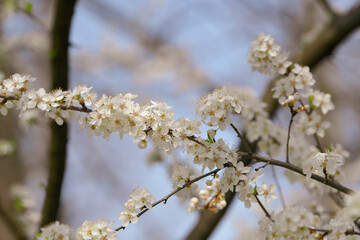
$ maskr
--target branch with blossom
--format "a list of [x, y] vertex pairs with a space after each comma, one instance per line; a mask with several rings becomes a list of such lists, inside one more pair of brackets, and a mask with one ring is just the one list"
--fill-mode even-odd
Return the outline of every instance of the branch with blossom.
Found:
[[[328, 193], [334, 189], [346, 194], [354, 194], [354, 191], [339, 184], [338, 180], [346, 154], [342, 150], [330, 147], [324, 152], [304, 140], [307, 135], [323, 137], [330, 124], [322, 119], [325, 114], [334, 109], [330, 95], [313, 89], [315, 81], [308, 67], [287, 61], [287, 56], [269, 35], [261, 34], [252, 42], [249, 57], [253, 70], [268, 75], [280, 74], [282, 76], [273, 89], [273, 97], [277, 99], [282, 106], [290, 108], [291, 118], [287, 129], [276, 125], [269, 119], [264, 109], [265, 105], [258, 100], [252, 92], [247, 89], [221, 87], [200, 98], [197, 107], [197, 113], [202, 122], [185, 118], [175, 119], [170, 106], [161, 101], [150, 101], [144, 104], [135, 103], [136, 95], [129, 93], [112, 96], [104, 95], [100, 97], [87, 86], [80, 85], [71, 90], [64, 91], [59, 89], [48, 92], [41, 88], [36, 90], [29, 86], [35, 79], [29, 76], [16, 74], [4, 80], [0, 86], [0, 113], [6, 115], [9, 109], [16, 107], [21, 110], [20, 117], [27, 111], [36, 109], [43, 112], [61, 126], [66, 119], [77, 118], [82, 127], [86, 129], [89, 136], [96, 135], [108, 139], [112, 133], [132, 136], [140, 149], [146, 148], [150, 140], [156, 148], [170, 153], [177, 149], [181, 149], [193, 158], [193, 163], [200, 166], [203, 172], [207, 168], [211, 171], [197, 177], [193, 176], [189, 165], [176, 165], [171, 175], [174, 191], [156, 202], [148, 190], [143, 188], [134, 190], [125, 204], [125, 210], [120, 213], [121, 227], [113, 229], [110, 221], [85, 222], [77, 231], [77, 239], [86, 239], [90, 237], [108, 239], [115, 239], [117, 230], [124, 229], [131, 223], [136, 223], [139, 217], [152, 208], [167, 200], [174, 195], [184, 198], [189, 198], [197, 187], [196, 182], [213, 174], [213, 179], [206, 182], [206, 187], [198, 192], [198, 196], [191, 199], [189, 206], [189, 211], [208, 209], [215, 212], [227, 205], [223, 195], [229, 191], [238, 192], [238, 198], [249, 209], [253, 203], [258, 203], [273, 224], [282, 223], [281, 215], [288, 216], [293, 212], [304, 212], [304, 217], [310, 218], [305, 222], [296, 222], [287, 229], [274, 226], [262, 233], [273, 235], [275, 230], [287, 237], [289, 229], [296, 238], [320, 233], [307, 229], [318, 229], [318, 217], [295, 207], [290, 207], [278, 215], [272, 216], [261, 203], [259, 196], [263, 196], [266, 201], [277, 198], [274, 185], [258, 184], [258, 180], [265, 174], [258, 168], [251, 172], [251, 166], [256, 163], [265, 163], [264, 168], [268, 165], [278, 166], [307, 177], [302, 178], [303, 184], [310, 184], [307, 179], [311, 178], [323, 184], [312, 186]], [[246, 148], [246, 153], [230, 148], [224, 140], [216, 137], [217, 131], [224, 131], [229, 124]], [[247, 139], [252, 143], [256, 143], [258, 150], [268, 156], [253, 153], [248, 143], [233, 123], [231, 114], [238, 114], [243, 121]], [[43, 229], [39, 239], [45, 239], [50, 228], [57, 228], [64, 232], [71, 232], [61, 224], [57, 223]], [[200, 128], [202, 123], [208, 126], [207, 137], [202, 139]], [[286, 161], [275, 160], [272, 156], [286, 156]], [[343, 234], [355, 231], [349, 230], [344, 231], [342, 226], [337, 232]], [[245, 167], [243, 159], [255, 160]], [[349, 219], [343, 222], [347, 227], [352, 226]], [[299, 115], [298, 121], [294, 121], [294, 115]], [[216, 174], [224, 168], [222, 175]], [[326, 232], [328, 236], [335, 230]]]

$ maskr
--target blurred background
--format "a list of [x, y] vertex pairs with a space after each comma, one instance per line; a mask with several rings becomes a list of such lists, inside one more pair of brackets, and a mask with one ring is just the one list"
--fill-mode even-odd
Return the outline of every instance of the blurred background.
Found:
[[[322, 1], [304, 0], [293, 0], [289, 1], [273, 0], [254, 1], [248, 0], [191, 0], [134, 0], [130, 1], [112, 0], [79, 0], [76, 5], [71, 27], [70, 44], [70, 87], [80, 84], [91, 86], [100, 95], [104, 93], [111, 95], [129, 92], [139, 95], [136, 101], [143, 103], [149, 100], [163, 100], [173, 107], [176, 117], [196, 118], [195, 110], [198, 97], [221, 85], [247, 86], [254, 89], [260, 98], [267, 89], [268, 77], [251, 72], [251, 67], [247, 62], [247, 53], [251, 42], [261, 32], [271, 34], [282, 47], [294, 56], [332, 20]], [[169, 175], [169, 170], [175, 161], [193, 162], [180, 152], [169, 155], [158, 152], [149, 147], [141, 151], [127, 135], [121, 140], [115, 134], [107, 141], [99, 137], [89, 138], [76, 121], [71, 121], [67, 149], [67, 166], [62, 191], [59, 220], [76, 228], [84, 222], [104, 218], [115, 221], [114, 227], [122, 226], [118, 218], [131, 191], [138, 186], [147, 188], [158, 200], [172, 191]], [[6, 77], [14, 73], [29, 74], [37, 78], [36, 86], [50, 90], [49, 49], [54, 6], [54, 1], [42, 0], [23, 1], [16, 4], [9, 0], [2, 0], [0, 12], [0, 70]], [[360, 47], [360, 34], [356, 31], [337, 47], [331, 56], [319, 64], [313, 71], [319, 88], [323, 91], [331, 93], [336, 108], [328, 117], [332, 127], [323, 141], [327, 143], [341, 143], [351, 154], [351, 162], [359, 157], [360, 124]], [[49, 132], [48, 121], [42, 117], [32, 126], [25, 126], [18, 120], [18, 111], [12, 111], [7, 117], [0, 116], [0, 139], [10, 140], [17, 145], [14, 155], [0, 156], [0, 203], [7, 213], [12, 215], [10, 193], [11, 185], [21, 183], [29, 187], [35, 198], [35, 209], [41, 211], [48, 172], [48, 152]], [[142, 216], [137, 224], [131, 225], [118, 233], [118, 239], [183, 239], [197, 221], [198, 213], [187, 214], [188, 202], [173, 197], [164, 205], [160, 205]], [[257, 221], [264, 215], [259, 208], [246, 209], [241, 201], [235, 201], [209, 239], [249, 239], [257, 227]], [[304, 198], [301, 185], [290, 185], [282, 175], [282, 169], [277, 172], [288, 206]], [[339, 0], [328, 1], [337, 13], [345, 13], [359, 1]], [[17, 239], [0, 214], [0, 239]], [[274, 118], [277, 123], [286, 126], [289, 118], [288, 114], [279, 109]], [[230, 131], [223, 134], [230, 146], [238, 144], [235, 134]], [[276, 211], [282, 209], [278, 199], [269, 204], [269, 209]], [[274, 182], [270, 170], [263, 181]], [[29, 12], [15, 6], [27, 6], [31, 3], [32, 8]]]

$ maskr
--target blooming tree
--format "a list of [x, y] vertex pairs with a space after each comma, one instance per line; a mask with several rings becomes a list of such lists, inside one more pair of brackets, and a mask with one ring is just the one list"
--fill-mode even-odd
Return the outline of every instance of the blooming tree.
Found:
[[[86, 221], [74, 232], [71, 227], [57, 222], [42, 227], [36, 239], [90, 239], [109, 240], [116, 239], [118, 232], [139, 221], [141, 216], [160, 204], [165, 203], [175, 195], [188, 201], [188, 212], [194, 212], [199, 210], [217, 212], [227, 205], [225, 193], [234, 192], [247, 209], [259, 204], [265, 216], [259, 222], [259, 239], [359, 239], [358, 222], [360, 215], [360, 194], [343, 185], [343, 166], [349, 155], [339, 144], [332, 146], [324, 146], [321, 141], [330, 125], [325, 119], [326, 114], [335, 109], [330, 94], [322, 92], [314, 88], [315, 80], [309, 68], [289, 60], [287, 55], [269, 34], [260, 33], [251, 44], [248, 61], [251, 65], [253, 70], [269, 76], [279, 75], [271, 93], [280, 106], [289, 111], [289, 123], [287, 128], [283, 128], [270, 119], [265, 109], [266, 105], [248, 88], [236, 87], [220, 87], [198, 99], [196, 111], [198, 119], [181, 118], [176, 119], [171, 106], [162, 101], [150, 101], [144, 104], [136, 102], [136, 95], [129, 93], [120, 93], [114, 96], [104, 94], [99, 96], [93, 88], [85, 85], [79, 85], [69, 90], [57, 89], [47, 92], [42, 88], [36, 89], [32, 85], [36, 78], [27, 75], [15, 74], [2, 81], [0, 87], [0, 113], [5, 116], [12, 109], [19, 109], [21, 118], [25, 118], [29, 112], [43, 113], [59, 125], [67, 121], [77, 121], [90, 137], [94, 136], [109, 139], [111, 134], [118, 134], [121, 138], [125, 135], [130, 135], [140, 149], [148, 148], [149, 142], [156, 148], [169, 154], [179, 149], [192, 158], [192, 164], [178, 164], [172, 169], [171, 178], [173, 189], [168, 195], [155, 198], [146, 188], [137, 188], [132, 191], [119, 216], [122, 226], [115, 226], [111, 220], [101, 219], [91, 222]], [[286, 206], [281, 212], [273, 212], [262, 204], [277, 198], [275, 185], [260, 181], [264, 175], [263, 169], [269, 166], [276, 166], [287, 170], [286, 176], [290, 182], [300, 182], [309, 192], [324, 193], [340, 202], [340, 207], [334, 216], [324, 211], [315, 211], [304, 206]], [[223, 139], [218, 135], [226, 129], [231, 129], [234, 135], [238, 137], [245, 150], [230, 146], [227, 139]], [[23, 192], [14, 190], [14, 198], [25, 202], [21, 205], [31, 212], [31, 201], [25, 201], [29, 194], [22, 196]], [[241, 118], [243, 129], [242, 133], [235, 123], [234, 118]], [[195, 165], [201, 167], [201, 174], [196, 175], [192, 170]], [[203, 187], [198, 182], [206, 178], [206, 183]], [[201, 127], [207, 128], [206, 132], [201, 131]]]

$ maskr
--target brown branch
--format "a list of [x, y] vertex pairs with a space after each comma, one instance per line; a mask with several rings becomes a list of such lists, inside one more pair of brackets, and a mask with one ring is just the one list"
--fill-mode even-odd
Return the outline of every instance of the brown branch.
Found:
[[12, 100], [19, 100], [19, 98], [15, 96], [7, 96], [0, 94], [0, 98], [4, 99], [5, 101]]
[[[186, 183], [181, 187], [179, 187], [175, 190], [161, 199], [152, 204], [152, 207], [154, 207], [161, 203], [162, 203], [166, 204], [167, 200], [178, 192], [196, 182], [202, 179], [211, 175], [214, 175], [222, 169], [216, 169], [212, 171], [197, 177], [190, 181]], [[150, 210], [147, 208], [146, 208], [140, 212], [137, 216], [138, 217], [142, 216], [145, 213]], [[125, 226], [122, 226], [115, 229], [115, 231], [117, 231], [122, 230], [126, 228]]]
[[277, 177], [276, 170], [273, 165], [271, 165], [272, 173], [274, 180], [278, 188], [280, 199], [284, 209], [285, 208], [286, 208], [285, 198], [284, 198], [281, 186], [279, 182]]
[[[306, 174], [304, 174], [302, 169], [290, 163], [288, 163], [274, 159], [267, 157], [261, 156], [257, 154], [250, 154], [243, 152], [238, 153], [243, 157], [246, 157], [254, 159], [258, 162], [261, 162], [268, 163], [271, 165], [278, 166], [298, 173], [304, 176], [306, 176]], [[313, 179], [337, 190], [346, 194], [352, 194], [355, 192], [354, 191], [331, 180], [313, 173], [311, 176], [312, 180]]]
[[[77, 0], [67, 0], [69, 1], [56, 0], [55, 7], [54, 20], [52, 30], [52, 44], [50, 52], [51, 69], [52, 85], [52, 89], [60, 87], [63, 89], [68, 89], [69, 67], [68, 57], [69, 47], [69, 37], [72, 17]], [[40, 227], [56, 220], [60, 202], [61, 191], [65, 168], [66, 158], [66, 149], [68, 136], [67, 131], [67, 126], [66, 122], [61, 126], [59, 126], [53, 122], [51, 125], [50, 152], [49, 157], [49, 174], [47, 183], [45, 199], [42, 210], [42, 217]]]
[[[79, 106], [69, 105], [63, 104], [59, 106], [60, 109], [65, 110], [71, 110], [80, 112], [89, 113], [93, 111], [85, 106], [86, 105]], [[5, 101], [12, 100], [18, 100], [21, 98], [14, 96], [7, 96], [0, 94], [0, 98], [4, 99]]]
[[296, 116], [296, 112], [290, 107], [291, 114], [291, 118], [289, 123], [287, 136], [286, 149], [286, 162], [289, 163], [290, 163], [289, 158], [289, 144], [291, 132], [291, 129], [294, 118]]
[[235, 126], [231, 123], [230, 125], [237, 134], [237, 135], [241, 140], [241, 144], [243, 144], [245, 148], [248, 153], [252, 153], [252, 151], [248, 144], [246, 140]]
[[314, 137], [314, 138], [316, 142], [317, 148], [321, 151], [319, 152], [324, 152], [324, 150], [321, 143], [319, 138], [317, 134], [315, 132]]
[[[332, 232], [332, 230], [322, 229], [313, 228], [309, 228], [310, 232], [323, 232], [324, 234], [325, 235], [326, 235]], [[345, 233], [344, 231], [345, 235], [360, 235], [360, 232], [352, 231], [346, 231]]]
[[49, 32], [47, 25], [37, 16], [30, 11], [30, 12], [25, 10], [24, 8], [18, 6], [16, 9], [18, 11], [23, 13], [27, 16], [33, 21], [41, 27], [45, 32]]
[[260, 200], [257, 196], [258, 195], [254, 195], [258, 203], [265, 214], [267, 218], [268, 218], [272, 221], [274, 222], [274, 221], [271, 217], [271, 216], [264, 206]]

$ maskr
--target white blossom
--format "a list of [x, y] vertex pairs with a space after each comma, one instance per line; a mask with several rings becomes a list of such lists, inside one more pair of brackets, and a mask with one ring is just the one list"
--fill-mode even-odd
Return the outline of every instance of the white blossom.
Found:
[[197, 107], [197, 113], [201, 118], [202, 121], [209, 126], [218, 126], [222, 131], [226, 129], [226, 126], [232, 122], [231, 118], [229, 118], [229, 114], [234, 113], [240, 113], [242, 109], [243, 95], [242, 97], [241, 91], [237, 91], [237, 89], [232, 89], [225, 87], [220, 88], [216, 89], [211, 93], [206, 95], [199, 99]]
[[303, 207], [299, 206], [292, 206], [285, 209], [277, 214], [271, 214], [273, 221], [266, 217], [259, 221], [259, 235], [260, 239], [315, 239], [316, 235], [311, 232], [308, 228], [315, 228], [319, 225], [320, 221], [319, 217], [315, 215]]
[[135, 202], [135, 208], [141, 209], [143, 207], [150, 209], [152, 208], [152, 202], [153, 202], [157, 199], [153, 196], [152, 196], [148, 190], [144, 188], [140, 188], [142, 189], [135, 189], [130, 195]]
[[113, 223], [112, 221], [99, 219], [100, 220], [92, 221], [94, 222], [85, 221], [80, 228], [77, 229], [77, 239], [80, 240], [115, 240], [117, 239], [116, 232], [113, 228]]
[[57, 221], [55, 222], [50, 224], [42, 228], [41, 227], [41, 232], [36, 237], [37, 240], [71, 240], [75, 239], [71, 229], [68, 225], [62, 224], [61, 224]]
[[278, 99], [279, 103], [281, 103], [285, 101], [288, 97], [294, 93], [294, 88], [290, 80], [286, 77], [284, 77], [277, 81], [276, 80], [275, 86], [270, 90], [274, 91], [273, 95], [273, 99], [274, 98]]
[[252, 66], [252, 71], [258, 71], [266, 75], [272, 75], [278, 72], [279, 65], [284, 63], [286, 60], [283, 55], [280, 55], [281, 51], [281, 47], [279, 45], [275, 44], [275, 40], [269, 35], [265, 35], [264, 33], [260, 33], [256, 40], [252, 41], [250, 50], [249, 51], [249, 56], [248, 61]]
[[262, 187], [257, 187], [257, 191], [260, 195], [264, 196], [266, 202], [267, 202], [271, 199], [276, 199], [278, 198], [275, 192], [276, 186], [272, 184], [269, 186], [266, 184], [264, 183], [260, 186]]
[[[174, 190], [178, 188], [182, 188], [185, 184], [191, 181], [194, 177], [195, 176], [190, 176], [190, 168], [189, 164], [185, 165], [177, 164], [172, 171], [171, 176], [172, 185]], [[197, 187], [197, 183], [193, 183], [176, 193], [177, 196], [183, 198], [188, 198], [190, 195], [191, 191], [196, 189]]]

